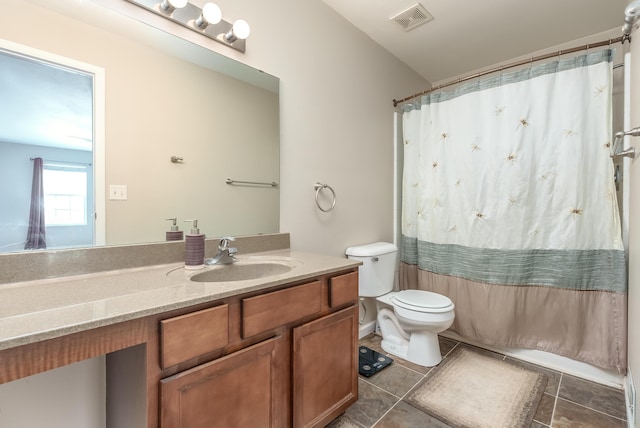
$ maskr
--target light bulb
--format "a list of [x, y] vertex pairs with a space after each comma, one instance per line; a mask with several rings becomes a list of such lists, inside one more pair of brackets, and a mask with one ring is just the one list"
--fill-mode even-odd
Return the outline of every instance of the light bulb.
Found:
[[176, 9], [182, 8], [186, 6], [187, 2], [187, 0], [163, 0], [160, 6], [161, 9], [168, 13], [171, 13]]
[[245, 20], [239, 19], [234, 22], [232, 29], [234, 35], [239, 39], [247, 39], [250, 34], [250, 26]]
[[216, 24], [220, 22], [222, 18], [222, 14], [221, 10], [217, 4], [213, 3], [206, 3], [203, 7], [200, 17], [196, 20], [195, 24], [198, 28], [202, 29], [206, 28], [210, 24]]

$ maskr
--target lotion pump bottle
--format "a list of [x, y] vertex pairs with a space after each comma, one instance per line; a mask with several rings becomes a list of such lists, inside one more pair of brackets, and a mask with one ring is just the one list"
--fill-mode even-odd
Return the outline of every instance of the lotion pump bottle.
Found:
[[186, 234], [185, 251], [185, 269], [200, 269], [204, 267], [205, 239], [205, 235], [200, 233], [198, 226], [197, 219], [185, 220], [185, 222], [192, 222], [192, 227], [190, 233]]
[[183, 231], [180, 231], [178, 226], [177, 225], [177, 219], [175, 216], [174, 218], [170, 218], [164, 219], [168, 221], [172, 221], [172, 223], [171, 230], [166, 232], [166, 241], [179, 241], [183, 240], [184, 236]]

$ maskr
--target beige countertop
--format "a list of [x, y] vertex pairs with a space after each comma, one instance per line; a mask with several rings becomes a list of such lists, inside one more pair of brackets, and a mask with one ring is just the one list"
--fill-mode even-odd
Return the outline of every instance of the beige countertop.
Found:
[[0, 284], [0, 350], [41, 341], [165, 312], [306, 279], [358, 266], [362, 263], [349, 259], [287, 250], [276, 250], [237, 256], [241, 262], [257, 261], [262, 262], [286, 260], [295, 267], [288, 272], [265, 278], [225, 282], [193, 282], [188, 277], [219, 266], [194, 271], [186, 271], [181, 263], [177, 263], [31, 281]]

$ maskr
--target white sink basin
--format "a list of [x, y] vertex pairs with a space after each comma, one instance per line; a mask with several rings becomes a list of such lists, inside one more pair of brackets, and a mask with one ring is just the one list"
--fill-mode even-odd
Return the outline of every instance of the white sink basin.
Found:
[[301, 265], [301, 261], [287, 257], [249, 256], [238, 259], [235, 263], [229, 264], [207, 266], [201, 270], [194, 271], [181, 268], [172, 270], [167, 274], [171, 276], [182, 275], [191, 281], [200, 282], [226, 282], [241, 281], [271, 277], [287, 273]]
[[235, 264], [221, 265], [200, 273], [194, 275], [190, 277], [190, 281], [203, 282], [219, 282], [238, 281], [261, 278], [282, 274], [290, 271], [294, 268], [287, 265], [276, 263], [244, 264]]

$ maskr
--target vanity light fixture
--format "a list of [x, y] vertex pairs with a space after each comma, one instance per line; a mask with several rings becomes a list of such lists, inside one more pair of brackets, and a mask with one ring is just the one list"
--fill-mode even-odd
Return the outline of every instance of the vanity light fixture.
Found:
[[201, 34], [207, 37], [241, 52], [245, 52], [246, 46], [246, 39], [250, 33], [250, 27], [246, 21], [239, 19], [232, 24], [222, 19], [222, 13], [219, 7], [214, 3], [207, 3], [201, 8], [188, 2], [188, 0], [127, 0], [127, 1]]

